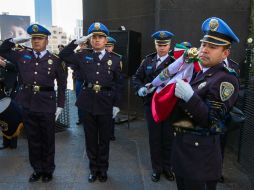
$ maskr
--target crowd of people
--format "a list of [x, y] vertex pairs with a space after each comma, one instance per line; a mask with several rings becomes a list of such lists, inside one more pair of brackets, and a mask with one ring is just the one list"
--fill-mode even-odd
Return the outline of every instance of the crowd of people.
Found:
[[[120, 110], [119, 106], [121, 101], [123, 81], [121, 56], [113, 51], [117, 40], [109, 36], [109, 30], [105, 25], [99, 22], [95, 22], [89, 27], [87, 35], [72, 41], [67, 46], [59, 45], [59, 55], [53, 54], [47, 50], [48, 38], [50, 31], [38, 24], [32, 24], [27, 29], [28, 37], [18, 37], [7, 39], [0, 44], [0, 67], [1, 71], [0, 82], [0, 118], [3, 137], [3, 148], [17, 148], [17, 137], [21, 128], [24, 127], [28, 142], [29, 158], [33, 171], [29, 178], [30, 183], [39, 181], [48, 182], [52, 180], [55, 167], [55, 123], [63, 109], [65, 100], [66, 80], [66, 67], [71, 67], [74, 72], [75, 87], [77, 100], [75, 104], [78, 108], [78, 118], [77, 125], [83, 125], [85, 134], [86, 153], [88, 158], [90, 173], [87, 180], [92, 183], [98, 179], [101, 183], [107, 181], [108, 177], [110, 140], [115, 140], [114, 127], [114, 119]], [[171, 31], [159, 30], [152, 34], [156, 52], [146, 55], [136, 72], [132, 77], [133, 86], [137, 95], [143, 99], [144, 105], [144, 113], [149, 134], [149, 140], [152, 169], [151, 179], [154, 183], [159, 181], [162, 174], [169, 181], [176, 181], [178, 190], [215, 190], [217, 182], [222, 179], [223, 154], [221, 143], [222, 136], [224, 132], [227, 115], [236, 102], [239, 90], [238, 65], [228, 58], [232, 43], [239, 43], [239, 39], [228, 25], [221, 19], [214, 16], [205, 20], [202, 25], [202, 31], [204, 35], [201, 39], [201, 44], [198, 50], [192, 48], [189, 42], [180, 43], [183, 50], [180, 56], [176, 56], [175, 52], [171, 47], [171, 41], [174, 35]], [[161, 120], [155, 117], [159, 105], [168, 113], [168, 109], [173, 110]], [[16, 112], [18, 123], [13, 124], [7, 119], [10, 112]], [[159, 97], [168, 97], [170, 106], [163, 107], [164, 103], [155, 99]], [[19, 45], [31, 41], [31, 48]], [[195, 60], [201, 64], [201, 68], [193, 67]], [[6, 134], [13, 126], [12, 133]], [[57, 83], [57, 90], [55, 86], [55, 79]]]

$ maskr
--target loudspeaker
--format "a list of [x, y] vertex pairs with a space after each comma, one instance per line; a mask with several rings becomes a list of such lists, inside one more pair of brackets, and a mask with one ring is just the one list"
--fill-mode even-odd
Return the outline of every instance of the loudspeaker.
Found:
[[117, 40], [113, 51], [121, 55], [122, 55], [123, 68], [122, 72], [129, 76], [131, 76], [135, 73], [141, 62], [141, 33], [127, 30], [128, 31], [110, 31], [110, 36]]

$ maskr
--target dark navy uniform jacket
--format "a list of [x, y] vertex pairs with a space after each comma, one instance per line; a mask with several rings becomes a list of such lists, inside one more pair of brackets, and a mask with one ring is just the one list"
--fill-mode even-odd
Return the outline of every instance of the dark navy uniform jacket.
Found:
[[[48, 113], [54, 113], [56, 110], [56, 106], [64, 108], [65, 93], [66, 85], [66, 76], [64, 72], [64, 69], [61, 63], [61, 59], [54, 55], [48, 52], [37, 62], [32, 49], [25, 49], [17, 50], [13, 49], [15, 44], [11, 42], [7, 38], [0, 47], [0, 55], [4, 57], [17, 65], [19, 73], [18, 79], [20, 88], [16, 97], [17, 102], [22, 105], [22, 107], [31, 110], [29, 111]], [[54, 80], [56, 79], [58, 87], [57, 94], [57, 101], [56, 98], [56, 93], [54, 90], [48, 91], [44, 91], [34, 92], [30, 85], [38, 85], [38, 86], [54, 88]]]
[[226, 115], [236, 102], [238, 96], [239, 88], [238, 78], [230, 72], [222, 63], [213, 67], [212, 67], [203, 74], [199, 75], [190, 83], [194, 91], [194, 94], [188, 102], [180, 101], [171, 116], [171, 122], [176, 131], [175, 134], [172, 157], [173, 169], [176, 175], [186, 178], [197, 180], [216, 180], [220, 178], [222, 173], [222, 160], [220, 148], [220, 129], [223, 125], [223, 121]]
[[[135, 90], [137, 91], [142, 87], [143, 87], [148, 83], [152, 82], [153, 79], [159, 75], [161, 71], [174, 61], [173, 55], [172, 57], [170, 52], [168, 57], [156, 68], [157, 57], [157, 53], [155, 51], [154, 53], [147, 55], [145, 59], [142, 62], [140, 66], [137, 70], [135, 74], [133, 75], [132, 80]], [[143, 98], [145, 106], [146, 105], [150, 105], [150, 104], [152, 100], [153, 93], [151, 93], [149, 94]]]
[[[112, 110], [113, 106], [118, 106], [119, 104], [120, 93], [121, 75], [120, 57], [112, 53], [106, 52], [104, 56], [101, 60], [95, 57], [95, 52], [91, 49], [85, 49], [80, 52], [74, 53], [74, 49], [78, 46], [73, 41], [62, 50], [59, 55], [69, 66], [74, 65], [76, 70], [78, 69], [82, 79], [84, 80], [84, 86], [77, 100], [76, 104], [79, 108], [83, 110], [91, 113], [95, 115], [103, 115], [112, 114]], [[97, 92], [88, 86], [100, 85], [102, 87], [100, 91], [96, 93]]]

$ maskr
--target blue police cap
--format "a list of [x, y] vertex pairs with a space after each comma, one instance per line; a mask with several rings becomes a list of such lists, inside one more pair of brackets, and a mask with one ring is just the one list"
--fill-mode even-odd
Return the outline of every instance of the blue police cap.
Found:
[[192, 46], [193, 45], [189, 42], [186, 41], [182, 42], [180, 44], [188, 48], [191, 48]]
[[172, 36], [174, 36], [174, 34], [168, 31], [158, 31], [152, 34], [152, 38], [156, 40], [155, 41], [156, 44], [165, 45], [169, 44], [171, 41]]
[[109, 35], [109, 31], [107, 27], [103, 24], [99, 22], [96, 22], [94, 23], [90, 26], [88, 30], [88, 34], [91, 34], [92, 33], [96, 35], [97, 33], [97, 35], [101, 35], [107, 37]]
[[38, 24], [34, 24], [30, 25], [27, 29], [27, 33], [33, 37], [46, 37], [50, 35], [51, 35], [50, 31], [48, 30], [44, 27]]
[[204, 22], [202, 25], [202, 30], [205, 35], [204, 35], [203, 39], [199, 40], [202, 42], [205, 42], [217, 45], [229, 45], [233, 42], [235, 42], [239, 43], [240, 40], [238, 38], [234, 33], [230, 27], [221, 19], [216, 17], [211, 17], [204, 21]]
[[116, 42], [116, 40], [112, 37], [108, 36], [107, 38], [108, 42], [106, 44], [107, 47], [114, 46]]

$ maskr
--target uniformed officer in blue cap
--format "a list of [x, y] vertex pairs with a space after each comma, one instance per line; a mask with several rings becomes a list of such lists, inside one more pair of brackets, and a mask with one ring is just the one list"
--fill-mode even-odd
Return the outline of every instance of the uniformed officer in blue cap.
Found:
[[171, 124], [174, 128], [174, 139], [172, 155], [172, 164], [176, 179], [178, 190], [215, 190], [217, 182], [222, 173], [222, 159], [220, 145], [220, 134], [224, 132], [226, 127], [224, 124], [228, 113], [235, 103], [237, 99], [239, 90], [239, 82], [237, 77], [231, 71], [228, 67], [224, 66], [223, 61], [229, 56], [231, 44], [240, 42], [238, 38], [231, 29], [222, 19], [215, 17], [211, 17], [204, 21], [202, 28], [204, 35], [201, 40], [201, 45], [199, 51], [198, 56], [202, 62], [202, 71], [189, 83], [184, 82], [183, 80], [177, 79], [175, 94], [180, 100], [178, 103], [171, 116]]
[[[60, 114], [64, 106], [66, 83], [66, 77], [63, 66], [60, 58], [46, 50], [46, 47], [48, 43], [48, 37], [50, 33], [46, 28], [38, 24], [33, 24], [28, 27], [27, 33], [31, 36], [28, 38], [19, 37], [5, 40], [0, 47], [0, 54], [17, 65], [19, 73], [19, 90], [16, 97], [17, 102], [22, 106], [22, 112], [26, 134], [28, 138], [29, 154], [30, 163], [34, 171], [30, 177], [28, 182], [34, 182], [42, 179], [43, 182], [47, 182], [52, 180], [53, 174], [55, 167], [54, 157], [55, 155], [55, 122]], [[31, 40], [32, 49], [24, 49], [16, 50], [12, 48], [16, 46], [15, 45], [29, 40]], [[57, 98], [54, 89], [54, 81], [57, 80]]]
[[114, 48], [116, 41], [113, 37], [108, 36], [107, 38], [108, 42], [106, 44], [106, 50], [110, 52], [112, 52]]
[[153, 172], [150, 179], [154, 182], [158, 182], [162, 173], [164, 174], [167, 180], [172, 181], [174, 180], [174, 176], [171, 170], [171, 150], [173, 134], [172, 129], [169, 124], [169, 120], [167, 119], [160, 123], [156, 123], [152, 117], [151, 104], [154, 91], [149, 91], [145, 86], [146, 84], [151, 82], [161, 71], [174, 61], [174, 59], [170, 50], [171, 38], [175, 35], [168, 31], [161, 30], [154, 33], [152, 37], [154, 40], [156, 52], [153, 53], [146, 56], [137, 70], [132, 79], [134, 87], [137, 92], [138, 96], [142, 97], [144, 103], [145, 117], [147, 122], [149, 134], [149, 138], [150, 152]]
[[[59, 56], [67, 63], [74, 65], [80, 70], [80, 74], [83, 78], [84, 82], [82, 90], [76, 102], [76, 106], [84, 112], [82, 120], [85, 132], [86, 147], [86, 151], [89, 161], [90, 174], [87, 180], [91, 183], [95, 181], [98, 178], [100, 182], [105, 182], [107, 179], [107, 172], [109, 164], [108, 162], [109, 158], [109, 147], [112, 124], [112, 119], [119, 110], [117, 106], [119, 104], [118, 93], [121, 70], [120, 61], [120, 57], [105, 50], [105, 46], [107, 42], [107, 38], [109, 32], [106, 26], [99, 22], [95, 22], [88, 28], [88, 35], [73, 41], [69, 44], [60, 52]], [[93, 49], [85, 49], [81, 52], [74, 53], [73, 51], [79, 43], [82, 43], [88, 40], [89, 38], [92, 48]]]

